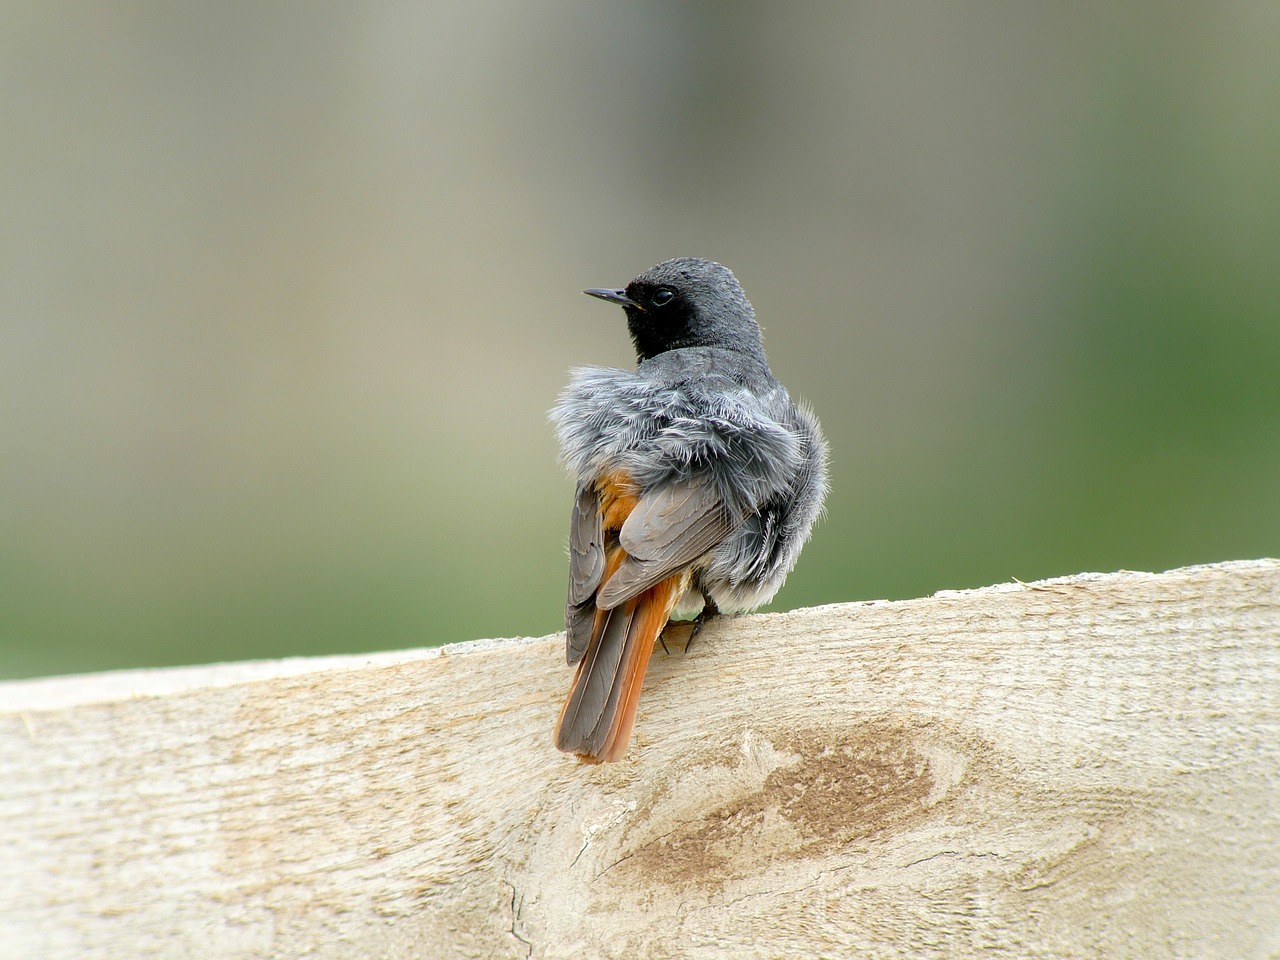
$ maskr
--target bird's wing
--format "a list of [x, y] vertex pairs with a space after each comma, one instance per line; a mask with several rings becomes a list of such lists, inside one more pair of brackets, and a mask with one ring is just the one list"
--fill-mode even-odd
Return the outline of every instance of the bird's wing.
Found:
[[730, 512], [718, 495], [709, 476], [699, 475], [685, 481], [668, 484], [643, 496], [628, 515], [619, 532], [619, 541], [627, 555], [614, 573], [605, 580], [596, 597], [596, 607], [607, 610], [638, 595], [704, 555], [726, 537], [733, 527]]
[[576, 664], [586, 651], [593, 628], [594, 612], [593, 596], [601, 581], [605, 562], [600, 501], [594, 483], [585, 483], [579, 486], [572, 513], [569, 538], [570, 567], [566, 613], [566, 658], [570, 665]]
[[599, 585], [604, 567], [602, 519], [598, 495], [593, 484], [583, 484], [579, 489], [572, 512], [569, 541], [570, 559], [569, 602], [577, 604], [588, 600]]

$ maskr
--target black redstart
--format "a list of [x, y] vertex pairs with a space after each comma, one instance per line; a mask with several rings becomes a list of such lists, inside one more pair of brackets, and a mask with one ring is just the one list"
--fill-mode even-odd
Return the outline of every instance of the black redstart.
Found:
[[591, 761], [616, 761], [626, 752], [648, 660], [670, 617], [745, 612], [771, 600], [793, 567], [821, 509], [827, 486], [827, 449], [816, 418], [806, 406], [796, 404], [769, 370], [753, 309], [730, 269], [708, 260], [681, 257], [658, 264], [635, 278], [625, 289], [588, 289], [584, 293], [623, 306], [639, 362], [635, 371], [588, 367], [577, 370], [552, 412], [563, 459], [577, 483], [569, 536], [570, 567], [566, 619], [567, 661], [578, 668], [556, 728], [556, 747]]

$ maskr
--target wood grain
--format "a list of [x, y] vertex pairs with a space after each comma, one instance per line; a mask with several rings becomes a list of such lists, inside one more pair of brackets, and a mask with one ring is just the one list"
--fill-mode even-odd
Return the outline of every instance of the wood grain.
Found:
[[896, 602], [846, 604], [712, 622], [686, 655], [654, 656], [629, 756], [618, 764], [586, 766], [552, 749], [551, 730], [569, 680], [560, 637], [478, 643], [388, 655], [0, 684], [0, 958], [195, 957], [717, 957], [1277, 957], [1280, 943], [1280, 563], [1267, 559], [1148, 574], [1088, 575]]

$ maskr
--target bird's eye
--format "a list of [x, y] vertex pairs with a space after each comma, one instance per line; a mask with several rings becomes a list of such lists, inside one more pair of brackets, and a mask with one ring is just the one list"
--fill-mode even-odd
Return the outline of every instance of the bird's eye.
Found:
[[657, 306], [664, 306], [674, 298], [675, 294], [673, 290], [663, 287], [655, 291], [651, 298], [652, 303]]

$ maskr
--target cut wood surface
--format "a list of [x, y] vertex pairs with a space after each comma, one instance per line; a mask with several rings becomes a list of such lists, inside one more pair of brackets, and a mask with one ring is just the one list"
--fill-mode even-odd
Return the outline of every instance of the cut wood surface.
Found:
[[390, 654], [0, 683], [0, 957], [630, 958], [919, 957], [1280, 957], [1280, 563], [1266, 559], [1154, 573], [1087, 575], [895, 602], [855, 603], [712, 622], [686, 652], [654, 657], [629, 755], [619, 764], [587, 766], [553, 749], [550, 732], [569, 681], [560, 635]]

